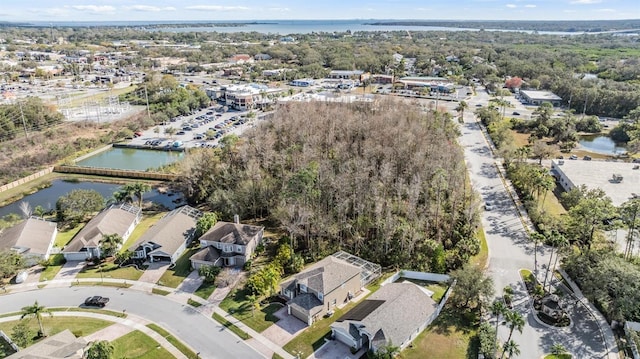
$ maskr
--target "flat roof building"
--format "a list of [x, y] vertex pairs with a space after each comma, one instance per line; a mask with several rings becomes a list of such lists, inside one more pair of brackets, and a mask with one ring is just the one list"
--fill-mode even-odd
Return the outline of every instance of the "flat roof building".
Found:
[[519, 92], [526, 102], [530, 104], [536, 105], [540, 105], [545, 102], [551, 103], [554, 106], [560, 106], [561, 104], [562, 98], [553, 93], [549, 91], [520, 90]]
[[564, 190], [569, 191], [574, 188], [583, 185], [590, 189], [599, 188], [603, 189], [610, 198], [615, 206], [619, 206], [636, 195], [640, 195], [640, 166], [634, 163], [622, 162], [596, 161], [572, 160], [552, 160], [551, 170]]

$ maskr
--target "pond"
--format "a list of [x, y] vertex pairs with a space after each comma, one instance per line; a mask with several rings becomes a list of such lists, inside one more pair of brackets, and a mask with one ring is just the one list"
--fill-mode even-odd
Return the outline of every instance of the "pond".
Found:
[[584, 150], [602, 154], [615, 155], [613, 154], [625, 153], [626, 149], [623, 144], [616, 143], [612, 139], [607, 136], [601, 135], [587, 135], [583, 136], [580, 136], [579, 144]]
[[172, 151], [164, 151], [148, 150], [128, 148], [111, 148], [111, 149], [77, 162], [76, 165], [86, 167], [95, 167], [116, 169], [135, 170], [144, 171], [151, 168], [155, 168], [181, 160], [184, 156], [184, 152]]
[[[28, 202], [32, 209], [38, 206], [42, 206], [47, 211], [55, 209], [56, 203], [59, 197], [75, 189], [95, 190], [99, 192], [106, 200], [112, 197], [112, 194], [122, 186], [118, 184], [95, 182], [69, 182], [62, 180], [53, 180], [51, 186], [25, 197], [15, 202], [0, 208], [0, 217], [13, 213], [21, 215], [20, 202]], [[144, 194], [144, 200], [160, 204], [170, 209], [172, 209], [184, 203], [181, 195], [175, 195], [161, 194], [156, 188]]]

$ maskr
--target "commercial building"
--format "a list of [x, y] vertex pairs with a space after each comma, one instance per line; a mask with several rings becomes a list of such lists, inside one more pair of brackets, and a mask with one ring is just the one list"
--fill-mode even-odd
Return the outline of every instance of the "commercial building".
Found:
[[518, 91], [526, 103], [534, 105], [540, 105], [546, 102], [550, 103], [554, 106], [560, 106], [563, 99], [553, 93], [549, 91], [541, 91], [523, 90]]
[[551, 173], [556, 177], [558, 182], [565, 191], [569, 191], [574, 188], [583, 185], [590, 189], [601, 188], [611, 198], [614, 205], [618, 206], [636, 196], [640, 195], [640, 165], [634, 163], [622, 162], [596, 161], [572, 160], [552, 160]]

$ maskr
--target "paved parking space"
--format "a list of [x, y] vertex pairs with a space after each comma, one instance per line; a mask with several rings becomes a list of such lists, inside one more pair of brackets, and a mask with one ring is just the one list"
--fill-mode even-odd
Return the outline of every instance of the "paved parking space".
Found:
[[350, 348], [346, 345], [336, 340], [329, 340], [321, 347], [315, 352], [306, 359], [357, 359], [361, 357], [364, 353], [364, 349], [360, 349], [357, 353], [351, 354]]
[[261, 333], [261, 334], [278, 345], [283, 346], [305, 329], [307, 325], [298, 319], [291, 315], [287, 314], [287, 308], [286, 306], [274, 313], [276, 317], [281, 319]]
[[154, 262], [149, 264], [149, 266], [138, 280], [140, 282], [145, 282], [153, 284], [157, 283], [167, 269], [168, 269], [170, 262]]

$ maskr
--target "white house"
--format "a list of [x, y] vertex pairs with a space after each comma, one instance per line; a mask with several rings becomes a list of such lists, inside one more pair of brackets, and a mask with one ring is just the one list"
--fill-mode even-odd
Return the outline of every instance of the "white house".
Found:
[[57, 234], [57, 228], [56, 223], [47, 221], [39, 218], [31, 217], [10, 228], [0, 231], [0, 250], [7, 249], [13, 250], [22, 255], [28, 265], [34, 265], [41, 260], [48, 260]]

